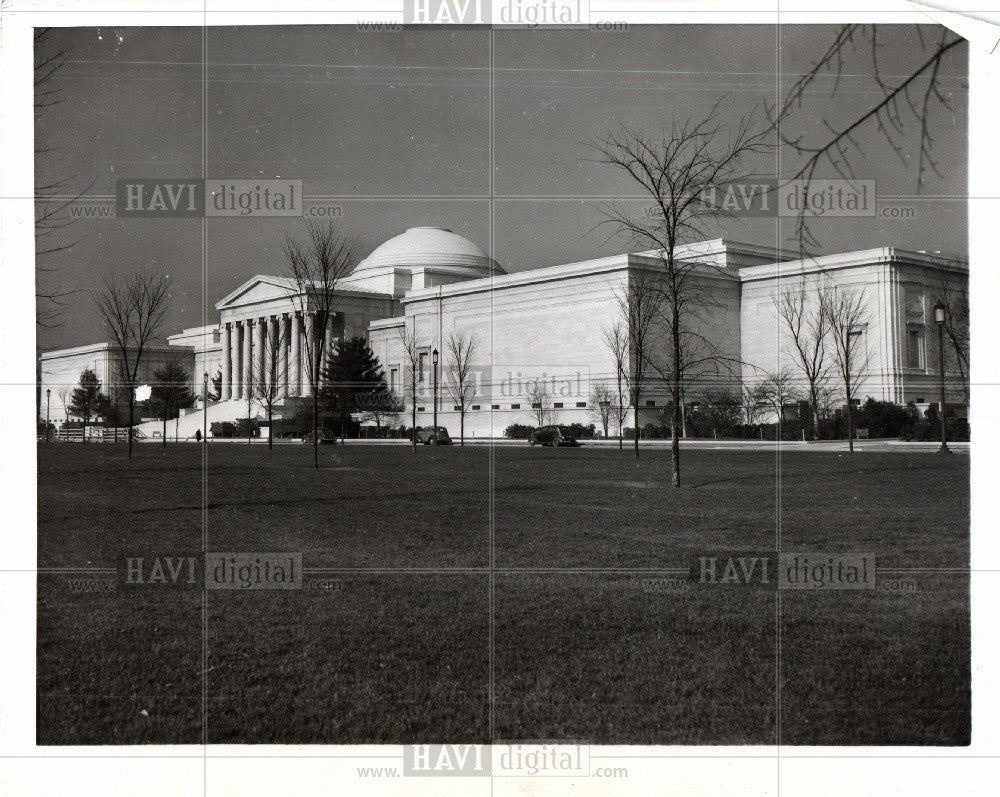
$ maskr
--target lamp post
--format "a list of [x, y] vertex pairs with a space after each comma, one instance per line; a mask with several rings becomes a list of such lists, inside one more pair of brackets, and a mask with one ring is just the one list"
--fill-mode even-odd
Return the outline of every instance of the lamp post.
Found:
[[51, 389], [47, 388], [46, 391], [46, 426], [45, 441], [46, 443], [50, 442], [50, 420], [49, 422], [50, 414], [50, 403]]
[[207, 418], [208, 400], [208, 387], [209, 375], [207, 371], [204, 374], [203, 399], [203, 422], [202, 441], [203, 445], [207, 444], [207, 440], [208, 422]]
[[433, 376], [433, 425], [434, 431], [432, 440], [434, 445], [437, 445], [438, 423], [438, 374], [439, 352], [435, 347], [432, 352]]
[[941, 442], [939, 453], [950, 453], [946, 437], [945, 406], [944, 350], [944, 326], [946, 318], [946, 306], [939, 302], [934, 308], [935, 321], [938, 327], [939, 343], [938, 347], [939, 373], [939, 407]]

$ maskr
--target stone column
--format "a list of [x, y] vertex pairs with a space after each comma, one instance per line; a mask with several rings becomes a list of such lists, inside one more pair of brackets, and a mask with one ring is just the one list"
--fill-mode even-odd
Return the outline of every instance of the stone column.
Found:
[[254, 343], [253, 338], [253, 321], [247, 318], [243, 323], [242, 350], [242, 365], [241, 398], [246, 399], [249, 397], [249, 392], [253, 377], [252, 361]]
[[302, 395], [301, 386], [301, 331], [302, 322], [298, 313], [293, 311], [290, 321], [291, 331], [291, 347], [290, 360], [289, 387], [291, 395], [296, 396]]
[[316, 346], [315, 323], [315, 319], [313, 313], [306, 313], [304, 321], [306, 345], [302, 346], [302, 352], [304, 364], [304, 374], [302, 395], [307, 396], [312, 396], [314, 388], [312, 374], [312, 364], [310, 361], [310, 352], [314, 355]]
[[265, 364], [267, 349], [267, 318], [257, 318], [257, 334], [254, 340], [253, 345], [257, 347], [254, 351], [254, 379], [262, 385], [267, 385], [267, 367]]
[[280, 364], [280, 342], [278, 320], [278, 316], [268, 316], [266, 328], [268, 339], [265, 356], [266, 361], [265, 368], [267, 375], [267, 380], [272, 391], [272, 395], [276, 397], [280, 395], [270, 383], [276, 378], [280, 384], [281, 377]]
[[278, 394], [280, 398], [286, 398], [289, 394], [289, 359], [288, 355], [289, 337], [289, 318], [287, 314], [281, 314], [278, 319], [279, 327], [278, 337], [279, 353], [278, 367], [279, 387]]
[[235, 321], [232, 324], [232, 335], [233, 339], [232, 356], [232, 398], [238, 401], [242, 396], [243, 330], [240, 322]]
[[222, 373], [222, 379], [219, 400], [223, 401], [231, 399], [232, 373], [231, 375], [232, 363], [232, 342], [231, 327], [229, 323], [223, 324], [223, 340], [221, 369]]

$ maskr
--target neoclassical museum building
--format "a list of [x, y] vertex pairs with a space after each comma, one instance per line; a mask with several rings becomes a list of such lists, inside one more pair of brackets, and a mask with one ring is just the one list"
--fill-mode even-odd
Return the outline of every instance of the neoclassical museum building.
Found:
[[[500, 436], [511, 423], [597, 423], [597, 401], [604, 385], [617, 394], [617, 360], [608, 341], [609, 331], [625, 321], [621, 302], [630, 288], [663, 268], [655, 253], [633, 253], [509, 273], [472, 242], [444, 228], [415, 226], [381, 244], [338, 284], [329, 341], [363, 335], [381, 362], [388, 387], [406, 403], [403, 413], [379, 422], [409, 425], [411, 406], [416, 403], [418, 425], [432, 424], [436, 359], [438, 423], [457, 434], [461, 399], [455, 385], [454, 338], [472, 343], [464, 424], [468, 436]], [[933, 306], [968, 294], [968, 261], [954, 256], [888, 247], [797, 260], [776, 249], [719, 239], [684, 246], [677, 255], [692, 264], [689, 275], [697, 305], [686, 315], [689, 338], [712, 350], [711, 365], [698, 369], [685, 387], [684, 403], [695, 404], [727, 392], [740, 397], [742, 387], [784, 370], [802, 387], [787, 328], [776, 310], [782, 293], [803, 288], [807, 297], [818, 296], [817, 286], [835, 286], [864, 297], [864, 312], [855, 329], [866, 367], [856, 396], [925, 406], [938, 400], [938, 337]], [[203, 375], [221, 379], [221, 395], [206, 408], [209, 422], [247, 418], [246, 383], [271, 340], [277, 342], [278, 417], [291, 412], [315, 389], [304, 366], [305, 336], [315, 335], [312, 314], [303, 315], [293, 280], [258, 273], [217, 302], [219, 323], [180, 331], [147, 352], [139, 381], [147, 381], [166, 360], [179, 358], [190, 373], [199, 404], [180, 418], [176, 431], [182, 438], [193, 436], [203, 421]], [[87, 367], [106, 385], [114, 381], [116, 356], [110, 344], [98, 343], [41, 355], [41, 396], [65, 394]], [[640, 399], [641, 422], [658, 422], [670, 398], [665, 384], [653, 370]], [[948, 405], [965, 407], [966, 382], [953, 356], [945, 356]], [[51, 398], [48, 409], [53, 423], [66, 421], [66, 403]], [[405, 340], [415, 349], [415, 383]], [[147, 437], [159, 434], [159, 423], [148, 423]], [[263, 407], [249, 410], [263, 418]]]

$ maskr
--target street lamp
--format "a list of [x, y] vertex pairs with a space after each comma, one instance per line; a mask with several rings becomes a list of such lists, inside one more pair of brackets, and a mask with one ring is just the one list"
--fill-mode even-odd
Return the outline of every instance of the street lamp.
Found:
[[46, 443], [50, 442], [50, 431], [49, 433], [50, 425], [50, 403], [51, 389], [46, 388], [46, 428], [45, 441]]
[[432, 352], [433, 376], [433, 426], [434, 430], [433, 437], [433, 443], [437, 446], [438, 424], [438, 374], [439, 352], [435, 347]]
[[946, 308], [944, 304], [939, 303], [934, 306], [934, 315], [938, 328], [939, 343], [938, 347], [939, 361], [939, 408], [941, 439], [941, 445], [938, 453], [950, 453], [946, 438], [945, 405], [944, 351], [944, 326], [946, 318]]

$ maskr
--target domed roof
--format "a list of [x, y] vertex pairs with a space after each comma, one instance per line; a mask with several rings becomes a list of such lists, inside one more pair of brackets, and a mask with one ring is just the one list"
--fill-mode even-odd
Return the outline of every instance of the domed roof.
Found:
[[381, 244], [356, 266], [351, 276], [355, 277], [377, 270], [402, 267], [427, 267], [453, 269], [467, 276], [486, 276], [507, 273], [475, 244], [445, 228], [437, 227], [413, 227]]

